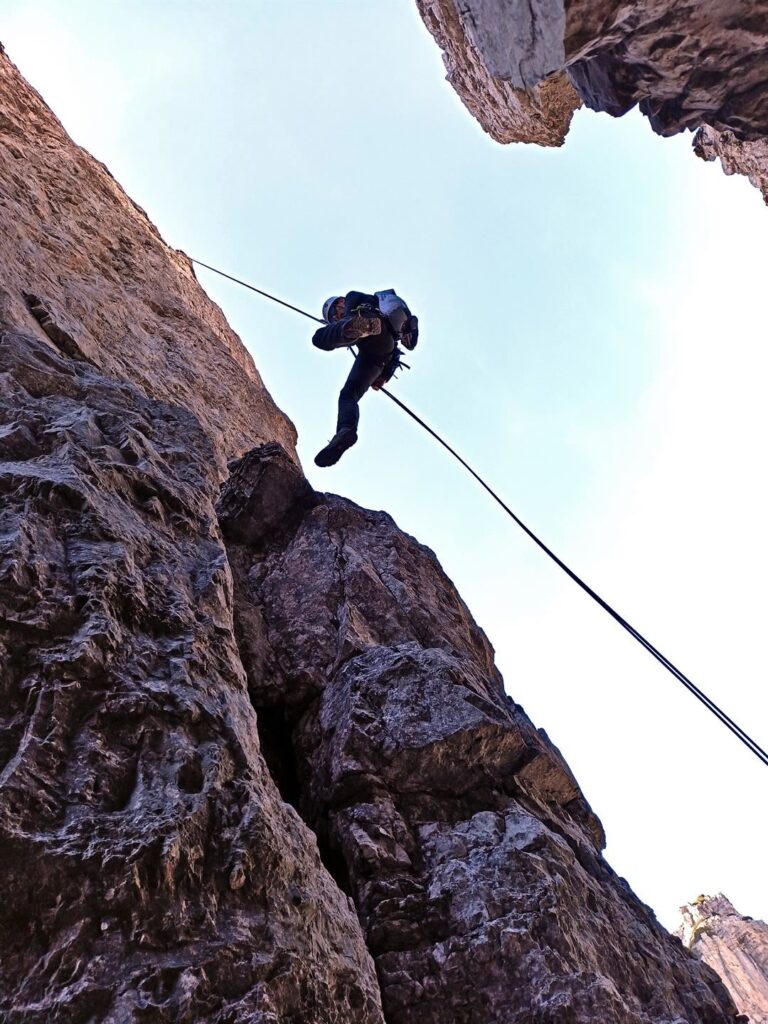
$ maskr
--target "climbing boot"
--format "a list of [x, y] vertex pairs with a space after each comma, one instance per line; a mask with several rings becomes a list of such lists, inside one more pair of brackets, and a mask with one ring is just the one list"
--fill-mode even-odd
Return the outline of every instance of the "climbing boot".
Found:
[[345, 451], [357, 442], [357, 433], [351, 428], [340, 428], [326, 447], [317, 454], [314, 460], [315, 464], [320, 467], [327, 467], [337, 463]]
[[365, 337], [380, 334], [382, 327], [381, 320], [377, 317], [367, 317], [355, 314], [345, 326], [343, 331], [345, 340], [353, 342]]

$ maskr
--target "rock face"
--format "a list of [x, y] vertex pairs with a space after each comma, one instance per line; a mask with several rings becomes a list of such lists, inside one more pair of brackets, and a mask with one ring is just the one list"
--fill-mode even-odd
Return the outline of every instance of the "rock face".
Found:
[[0, 1015], [7, 1024], [61, 1021], [274, 1021], [286, 1019], [380, 1022], [376, 981], [356, 922], [345, 899], [320, 864], [313, 836], [277, 794], [260, 755], [255, 719], [233, 633], [231, 577], [214, 512], [218, 481], [209, 439], [189, 411], [150, 399], [133, 385], [102, 374], [84, 362], [63, 357], [27, 334], [0, 333], [0, 490], [0, 648], [2, 771], [0, 778], [0, 857], [4, 890], [0, 922], [3, 987]]
[[677, 933], [685, 945], [719, 974], [740, 1011], [748, 1017], [751, 1024], [768, 1024], [768, 924], [740, 915], [725, 896], [719, 894], [712, 897], [702, 896], [681, 908], [683, 924]]
[[42, 101], [0, 54], [0, 620], [0, 863], [4, 885], [0, 913], [0, 1019], [5, 1024], [383, 1024], [493, 1024], [726, 1024], [737, 1012], [714, 973], [665, 933], [601, 857], [602, 830], [558, 752], [504, 692], [487, 641], [429, 550], [400, 532], [389, 517], [311, 490], [295, 459], [292, 428], [270, 399], [237, 338], [197, 286], [186, 257], [171, 251], [102, 167], [70, 141]]
[[278, 439], [288, 451], [294, 452], [295, 429], [269, 396], [249, 355], [222, 315], [197, 284], [189, 258], [166, 245], [143, 211], [127, 196], [102, 164], [72, 142], [55, 116], [2, 52], [0, 45], [0, 321], [50, 341], [68, 357], [89, 361], [103, 371], [138, 385], [148, 395], [192, 410], [210, 437], [222, 476], [225, 472], [223, 454], [239, 454], [259, 440]]
[[[732, 1009], [714, 974], [696, 972], [688, 954], [670, 938], [602, 859], [603, 831], [558, 752], [503, 690], [491, 648], [431, 552], [400, 531], [385, 513], [364, 511], [343, 498], [303, 493], [297, 471], [276, 446], [265, 446], [243, 459], [225, 487], [219, 509], [235, 580], [235, 621], [252, 700], [258, 710], [267, 761], [282, 790], [317, 833], [325, 861], [354, 900], [379, 974], [386, 1020], [391, 1024], [486, 1021], [521, 1022], [711, 1022], [731, 1019]], [[280, 516], [265, 532], [245, 521], [255, 483], [271, 479]]]
[[719, 159], [724, 173], [728, 175], [739, 174], [746, 176], [752, 185], [760, 189], [766, 204], [768, 204], [768, 139], [756, 141], [741, 141], [730, 131], [720, 132], [705, 126], [697, 131], [693, 141], [694, 154], [707, 161], [714, 161]]
[[226, 459], [255, 437], [277, 438], [292, 451], [293, 428], [272, 402], [245, 350], [195, 282], [187, 260], [171, 251], [100, 165], [71, 142], [37, 95], [0, 55], [0, 587], [0, 857], [4, 893], [0, 906], [0, 1019], [8, 1024], [159, 1021], [252, 1024], [282, 1021], [381, 1022], [378, 986], [357, 919], [319, 859], [314, 836], [280, 797], [259, 753], [256, 720], [233, 632], [231, 576], [214, 509]]
[[466, 30], [464, 17], [452, 0], [416, 0], [422, 18], [442, 50], [448, 80], [472, 115], [495, 140], [501, 143], [521, 142], [560, 147], [564, 141], [574, 112], [582, 103], [579, 96], [564, 74], [555, 74], [527, 88], [516, 87], [503, 77], [489, 74], [481, 51], [473, 33]]
[[569, 127], [569, 113], [581, 103], [619, 117], [637, 104], [658, 134], [668, 135], [705, 126], [725, 135], [723, 164], [727, 172], [737, 171], [763, 182], [768, 178], [768, 161], [763, 147], [768, 136], [768, 89], [763, 56], [768, 38], [768, 0], [735, 3], [716, 0], [641, 0], [629, 3], [612, 0], [533, 0], [527, 4], [504, 0], [416, 0], [423, 19], [444, 52], [449, 79], [474, 116], [498, 140], [560, 145]]

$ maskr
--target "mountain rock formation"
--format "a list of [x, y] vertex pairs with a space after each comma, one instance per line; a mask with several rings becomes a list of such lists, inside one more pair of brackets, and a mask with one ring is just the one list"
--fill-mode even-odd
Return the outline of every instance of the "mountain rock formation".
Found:
[[698, 136], [695, 152], [706, 159], [720, 158], [726, 173], [742, 173], [768, 194], [768, 84], [763, 63], [768, 34], [768, 0], [735, 3], [718, 0], [535, 0], [525, 4], [503, 0], [415, 0], [423, 19], [444, 54], [448, 78], [472, 114], [497, 142], [521, 141], [556, 147], [564, 142], [573, 112], [582, 104], [618, 117], [637, 105], [657, 133], [666, 136], [706, 126], [706, 134]]
[[703, 126], [696, 133], [693, 140], [694, 154], [707, 161], [719, 160], [724, 173], [728, 175], [739, 174], [746, 176], [752, 185], [761, 190], [764, 201], [768, 206], [768, 139], [752, 142], [739, 140], [731, 131], [719, 132], [707, 126]]
[[740, 1011], [748, 1017], [751, 1024], [768, 1024], [768, 924], [740, 915], [725, 896], [719, 894], [712, 897], [702, 896], [681, 908], [683, 923], [677, 934], [686, 946], [716, 971], [724, 982]]
[[717, 976], [667, 933], [602, 858], [603, 831], [556, 748], [504, 691], [490, 646], [431, 552], [399, 530], [389, 516], [311, 489], [295, 459], [293, 427], [272, 401], [244, 348], [198, 285], [187, 257], [170, 249], [102, 166], [73, 143], [37, 94], [0, 53], [0, 870], [0, 1020], [5, 1024], [201, 1024], [565, 1024], [726, 1024], [737, 1012]]

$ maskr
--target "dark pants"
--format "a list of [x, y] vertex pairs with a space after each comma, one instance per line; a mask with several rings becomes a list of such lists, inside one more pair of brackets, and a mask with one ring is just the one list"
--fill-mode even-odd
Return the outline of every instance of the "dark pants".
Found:
[[356, 432], [359, 419], [359, 401], [374, 381], [378, 378], [389, 359], [389, 355], [381, 352], [380, 345], [375, 346], [380, 351], [370, 351], [362, 340], [352, 368], [339, 396], [338, 409], [337, 431], [343, 428], [350, 428]]

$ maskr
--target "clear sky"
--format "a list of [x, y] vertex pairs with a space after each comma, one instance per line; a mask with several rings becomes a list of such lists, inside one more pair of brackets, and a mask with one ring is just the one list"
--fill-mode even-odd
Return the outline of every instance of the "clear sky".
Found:
[[[764, 745], [768, 744], [766, 685], [766, 427], [765, 211], [758, 190], [692, 157], [689, 137], [659, 140], [635, 112], [619, 120], [581, 110], [563, 150], [496, 145], [472, 119], [445, 81], [440, 54], [409, 0], [49, 0], [1, 0], [0, 41], [78, 141], [102, 159], [173, 245], [317, 313], [329, 293], [395, 287], [421, 316], [422, 339], [395, 391], [449, 439], [556, 551]], [[360, 443], [332, 470], [316, 471], [311, 458], [333, 433], [336, 395], [349, 366], [347, 354], [314, 351], [309, 322], [201, 270], [200, 278], [246, 343], [276, 400], [298, 425], [300, 454], [313, 485], [392, 512], [399, 524], [434, 549], [494, 645], [510, 693], [559, 745], [608, 831], [608, 859], [669, 927], [677, 926], [676, 906], [704, 892], [724, 891], [743, 913], [767, 919], [765, 799], [767, 770], [525, 538], [458, 465], [382, 396], [363, 400]]]

